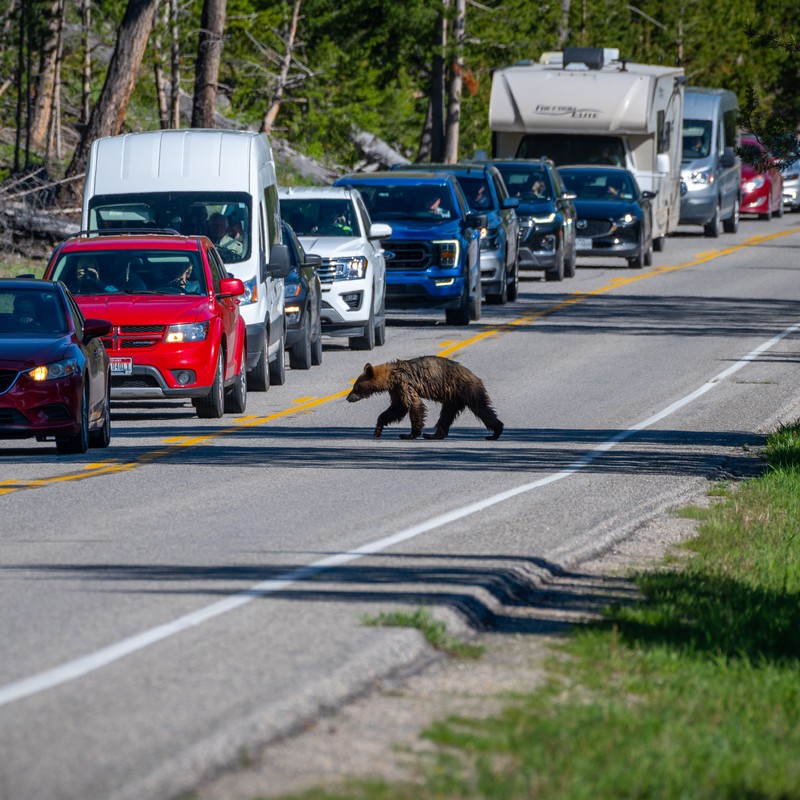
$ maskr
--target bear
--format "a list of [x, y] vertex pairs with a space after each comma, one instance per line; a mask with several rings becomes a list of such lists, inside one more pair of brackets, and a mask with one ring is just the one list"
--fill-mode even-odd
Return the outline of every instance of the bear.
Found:
[[422, 398], [442, 403], [441, 411], [434, 433], [424, 433], [425, 439], [445, 439], [456, 416], [468, 407], [492, 433], [485, 439], [497, 441], [505, 427], [498, 418], [482, 381], [472, 371], [455, 361], [442, 357], [429, 355], [406, 360], [398, 360], [376, 365], [366, 364], [363, 372], [356, 380], [346, 400], [354, 403], [376, 393], [389, 392], [391, 400], [390, 407], [379, 415], [374, 432], [375, 439], [380, 437], [385, 426], [400, 421], [409, 413], [412, 431], [399, 437], [405, 439], [416, 439], [423, 433], [426, 411]]

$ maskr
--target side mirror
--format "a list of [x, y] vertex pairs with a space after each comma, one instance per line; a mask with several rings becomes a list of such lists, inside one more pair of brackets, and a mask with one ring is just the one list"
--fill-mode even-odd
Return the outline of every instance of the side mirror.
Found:
[[736, 156], [734, 148], [726, 145], [720, 158], [720, 166], [727, 168], [734, 167], [736, 163]]
[[641, 192], [641, 198], [646, 200], [650, 200], [654, 198], [657, 194], [657, 192], [647, 190]]
[[268, 271], [271, 277], [276, 278], [282, 278], [287, 276], [291, 270], [291, 260], [288, 245], [278, 244], [274, 244], [270, 251], [270, 257], [268, 265]]
[[239, 278], [228, 277], [221, 280], [220, 283], [220, 291], [218, 295], [219, 298], [232, 297], [239, 297], [245, 293], [244, 284]]
[[472, 213], [466, 214], [465, 223], [465, 227], [476, 229], [484, 228], [488, 226], [488, 218], [486, 214]]
[[377, 240], [390, 238], [392, 234], [392, 228], [390, 225], [383, 223], [372, 223], [369, 230], [368, 239], [373, 240]]
[[88, 318], [84, 320], [83, 342], [86, 343], [96, 338], [107, 335], [111, 332], [112, 326], [112, 322], [105, 320]]
[[306, 254], [304, 264], [306, 266], [312, 266], [315, 270], [322, 266], [323, 260], [322, 256], [315, 254]]
[[501, 209], [510, 209], [517, 208], [520, 203], [519, 198], [506, 197], [501, 202]]

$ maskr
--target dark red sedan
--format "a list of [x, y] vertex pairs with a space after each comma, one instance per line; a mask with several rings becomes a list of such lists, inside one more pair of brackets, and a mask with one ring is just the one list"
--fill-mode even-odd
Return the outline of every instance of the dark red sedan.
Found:
[[0, 279], [0, 439], [36, 438], [38, 442], [54, 439], [59, 453], [85, 453], [89, 447], [107, 447], [111, 440], [110, 401], [110, 361], [100, 337], [107, 335], [112, 327], [109, 321], [85, 318], [64, 284], [44, 280]]
[[741, 190], [742, 196], [740, 210], [741, 214], [758, 214], [760, 219], [769, 220], [774, 216], [783, 217], [783, 176], [780, 170], [773, 164], [773, 160], [759, 140], [754, 137], [742, 136], [741, 147], [745, 150], [751, 151], [761, 162], [758, 168], [747, 162], [742, 162], [741, 179]]

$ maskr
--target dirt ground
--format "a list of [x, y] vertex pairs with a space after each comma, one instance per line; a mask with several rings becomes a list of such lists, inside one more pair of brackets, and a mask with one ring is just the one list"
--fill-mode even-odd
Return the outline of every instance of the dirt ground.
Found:
[[[504, 693], [530, 691], [544, 680], [542, 665], [560, 629], [588, 620], [612, 600], [636, 597], [635, 587], [623, 577], [633, 569], [655, 564], [673, 547], [695, 534], [695, 523], [669, 515], [662, 515], [643, 525], [625, 541], [594, 560], [583, 563], [532, 592], [527, 602], [504, 606], [503, 617], [516, 631], [523, 627], [527, 633], [506, 633], [500, 628], [483, 632], [474, 639], [485, 647], [485, 654], [475, 662], [453, 659], [431, 652], [431, 661], [413, 674], [396, 676], [375, 686], [372, 691], [328, 716], [319, 719], [300, 734], [273, 745], [260, 754], [248, 754], [240, 767], [197, 789], [191, 800], [249, 800], [274, 797], [319, 787], [331, 787], [348, 778], [412, 779], [412, 760], [427, 747], [419, 733], [431, 722], [454, 714], [484, 717], [502, 708]], [[697, 505], [708, 501], [705, 496], [692, 499]]]

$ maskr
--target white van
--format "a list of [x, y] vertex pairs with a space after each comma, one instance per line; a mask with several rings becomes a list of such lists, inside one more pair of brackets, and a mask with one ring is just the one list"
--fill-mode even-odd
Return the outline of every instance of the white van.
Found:
[[537, 63], [525, 62], [493, 71], [489, 116], [493, 157], [498, 158], [550, 158], [558, 165], [603, 164], [624, 167], [633, 173], [641, 190], [653, 192], [653, 243], [655, 251], [663, 248], [665, 236], [677, 228], [680, 211], [680, 171], [684, 73], [683, 68], [635, 63], [620, 58], [618, 49], [568, 47], [562, 52], [550, 51]]
[[707, 237], [718, 237], [721, 231], [737, 233], [739, 221], [741, 165], [735, 150], [738, 145], [738, 100], [735, 92], [716, 88], [686, 87], [683, 126], [683, 149], [681, 173], [681, 207], [680, 224], [701, 224]]
[[191, 129], [135, 133], [97, 139], [92, 144], [86, 174], [82, 214], [82, 229], [90, 231], [137, 229], [170, 229], [185, 235], [207, 234], [217, 247], [229, 273], [243, 281], [246, 293], [241, 299], [241, 312], [247, 328], [248, 387], [259, 392], [285, 381], [284, 350], [285, 323], [283, 278], [290, 270], [288, 249], [282, 242], [275, 167], [270, 142], [264, 134], [240, 131]]

